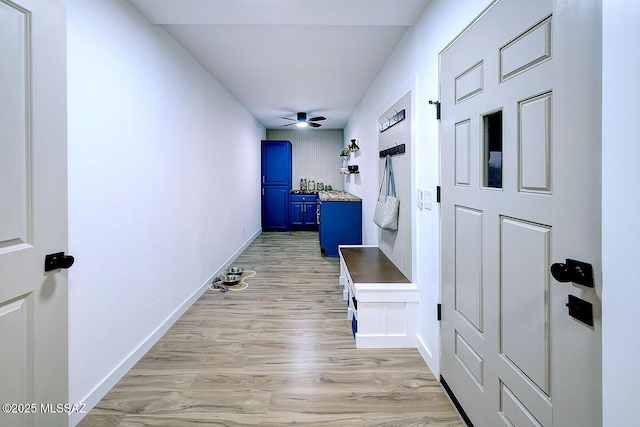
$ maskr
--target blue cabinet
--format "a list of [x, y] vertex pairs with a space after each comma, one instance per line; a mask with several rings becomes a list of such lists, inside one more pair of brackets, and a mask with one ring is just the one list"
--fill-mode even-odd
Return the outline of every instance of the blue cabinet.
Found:
[[316, 217], [317, 197], [315, 194], [292, 194], [290, 197], [290, 225], [293, 227], [315, 228], [317, 225]]
[[292, 165], [291, 162], [291, 143], [288, 141], [262, 141], [262, 186], [287, 186], [290, 190], [291, 184]]
[[362, 205], [361, 201], [322, 201], [318, 201], [320, 211], [319, 220], [319, 237], [321, 250], [326, 256], [333, 257], [339, 257], [338, 245], [362, 245]]
[[261, 176], [262, 214], [262, 227], [264, 231], [285, 231], [289, 229], [289, 192], [291, 188], [291, 143], [288, 141], [262, 141]]
[[288, 221], [289, 193], [289, 189], [285, 187], [280, 187], [274, 186], [272, 187], [263, 187], [262, 206], [262, 226], [264, 231], [275, 230], [288, 230], [289, 226]]

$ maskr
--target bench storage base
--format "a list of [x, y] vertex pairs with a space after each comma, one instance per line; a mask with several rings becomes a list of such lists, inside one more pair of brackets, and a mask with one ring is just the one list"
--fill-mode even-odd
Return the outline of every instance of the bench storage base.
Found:
[[343, 297], [348, 302], [348, 319], [352, 321], [357, 348], [415, 348], [418, 323], [418, 313], [419, 295], [418, 288], [406, 278], [376, 246], [356, 246], [344, 245], [339, 248], [340, 260], [340, 284], [344, 286]]

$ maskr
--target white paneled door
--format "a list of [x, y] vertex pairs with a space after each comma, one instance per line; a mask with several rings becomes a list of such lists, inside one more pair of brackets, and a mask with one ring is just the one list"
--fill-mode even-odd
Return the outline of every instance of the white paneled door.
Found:
[[[602, 422], [601, 396], [600, 235], [600, 32], [599, 7], [596, 1], [499, 0], [442, 53], [440, 60], [442, 116], [441, 126], [442, 202], [442, 376], [476, 427], [515, 426], [599, 426]], [[566, 264], [569, 258], [592, 264], [595, 278], [579, 285], [580, 280], [556, 281], [550, 272], [552, 264]], [[555, 266], [558, 275], [575, 273], [575, 267]], [[567, 307], [575, 298], [584, 305]]]
[[60, 406], [68, 403], [67, 310], [67, 277], [65, 270], [44, 271], [46, 255], [65, 251], [67, 246], [66, 99], [66, 49], [64, 8], [52, 0], [0, 0], [0, 405], [0, 426], [67, 426], [69, 406]]

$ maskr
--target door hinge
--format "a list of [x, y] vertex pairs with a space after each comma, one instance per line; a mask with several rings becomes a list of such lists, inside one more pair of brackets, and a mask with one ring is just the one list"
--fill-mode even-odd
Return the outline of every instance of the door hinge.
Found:
[[441, 188], [442, 187], [438, 186], [436, 188], [436, 201], [437, 203], [441, 203]]
[[442, 307], [440, 303], [438, 303], [437, 306], [437, 320], [440, 321], [441, 321], [442, 317]]
[[440, 102], [436, 100], [436, 101], [431, 100], [427, 102], [432, 105], [435, 105], [436, 109], [436, 119], [439, 120], [441, 119], [441, 104]]

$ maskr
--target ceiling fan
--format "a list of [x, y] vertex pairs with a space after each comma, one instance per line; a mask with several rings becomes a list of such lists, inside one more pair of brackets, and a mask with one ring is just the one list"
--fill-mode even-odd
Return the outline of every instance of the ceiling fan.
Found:
[[299, 127], [308, 127], [306, 126], [316, 127], [316, 128], [321, 126], [321, 124], [315, 122], [319, 121], [326, 120], [326, 118], [321, 116], [309, 118], [307, 118], [307, 112], [298, 112], [296, 119], [285, 117], [279, 117], [286, 120], [290, 120], [294, 123], [290, 123], [280, 126], [282, 127], [295, 125]]

